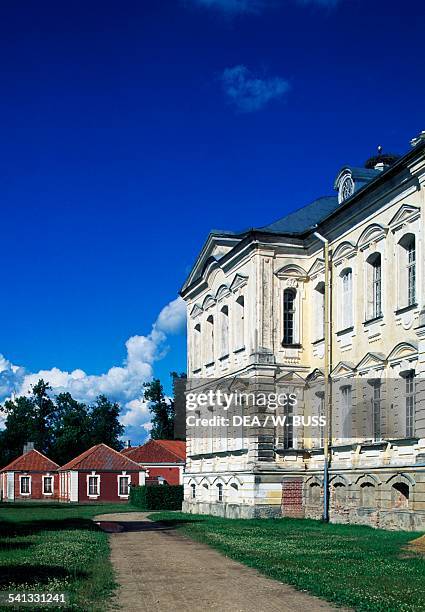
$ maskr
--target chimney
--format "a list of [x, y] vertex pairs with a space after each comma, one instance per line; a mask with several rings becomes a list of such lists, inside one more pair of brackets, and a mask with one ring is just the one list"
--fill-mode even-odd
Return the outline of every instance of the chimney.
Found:
[[23, 454], [25, 454], [33, 450], [34, 450], [34, 443], [32, 442], [28, 442], [24, 445], [23, 450]]
[[125, 447], [128, 448], [126, 449], [131, 448], [131, 440], [127, 440], [125, 444]]

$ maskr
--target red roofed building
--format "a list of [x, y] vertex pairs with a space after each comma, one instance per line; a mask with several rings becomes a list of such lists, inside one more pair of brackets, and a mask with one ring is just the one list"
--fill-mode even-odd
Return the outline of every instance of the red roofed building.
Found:
[[58, 482], [58, 464], [52, 461], [35, 449], [30, 449], [5, 467], [0, 471], [2, 498], [5, 501], [50, 500], [58, 498], [59, 491]]
[[80, 502], [111, 502], [128, 501], [130, 486], [145, 484], [145, 470], [129, 458], [117, 451], [104, 444], [99, 444], [94, 446], [66, 464], [59, 468], [59, 496], [61, 501]]
[[147, 469], [147, 484], [152, 483], [165, 482], [171, 485], [183, 484], [183, 476], [186, 458], [186, 444], [184, 441], [172, 440], [150, 440], [142, 446], [128, 448], [122, 451], [122, 454], [131, 459], [141, 466]]

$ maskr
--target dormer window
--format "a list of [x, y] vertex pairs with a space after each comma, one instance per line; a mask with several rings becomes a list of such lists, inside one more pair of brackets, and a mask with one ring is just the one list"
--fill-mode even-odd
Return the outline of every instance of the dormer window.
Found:
[[351, 176], [346, 176], [342, 182], [340, 186], [339, 193], [339, 202], [341, 203], [353, 195], [354, 191], [354, 184], [353, 180]]

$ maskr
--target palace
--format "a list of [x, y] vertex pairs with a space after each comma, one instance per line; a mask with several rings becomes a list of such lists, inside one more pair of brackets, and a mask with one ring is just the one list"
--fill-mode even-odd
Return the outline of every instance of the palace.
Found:
[[[373, 525], [381, 528], [415, 530], [425, 529], [425, 390], [421, 386], [425, 373], [425, 131], [420, 134], [401, 158], [380, 153], [362, 168], [345, 166], [340, 170], [333, 185], [337, 195], [322, 197], [269, 225], [240, 233], [211, 232], [181, 292], [188, 309], [188, 383], [218, 389], [227, 384], [297, 393], [296, 405], [282, 409], [289, 416], [327, 415], [327, 427], [316, 427], [307, 419], [298, 419], [291, 427], [271, 426], [254, 434], [242, 426], [231, 431], [218, 425], [205, 436], [188, 429], [184, 511], [234, 517], [287, 516], [321, 518], [326, 497], [331, 521]], [[196, 415], [213, 417], [215, 410], [208, 405]], [[328, 478], [324, 481], [325, 453], [329, 463]], [[239, 414], [249, 413], [249, 406], [240, 406]], [[330, 390], [325, 394], [325, 380]], [[270, 409], [262, 409], [263, 417]]]

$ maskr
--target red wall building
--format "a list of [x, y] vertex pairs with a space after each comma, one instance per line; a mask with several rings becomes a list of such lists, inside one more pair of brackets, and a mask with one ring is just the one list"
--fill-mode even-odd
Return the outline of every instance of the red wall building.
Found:
[[59, 495], [59, 486], [58, 465], [36, 450], [33, 449], [23, 454], [1, 470], [0, 474], [1, 482], [1, 495], [3, 500], [11, 502], [15, 501], [46, 500], [58, 499]]
[[145, 484], [145, 470], [129, 458], [104, 444], [94, 446], [63, 466], [59, 468], [59, 496], [61, 501], [80, 502], [84, 503], [91, 502], [112, 502], [129, 501], [129, 486], [141, 485]]
[[147, 470], [147, 476], [146, 480], [147, 484], [162, 482], [164, 481], [171, 485], [183, 484], [183, 476], [186, 458], [186, 443], [183, 441], [171, 440], [150, 440], [142, 446], [136, 447], [130, 447], [122, 451], [122, 454], [131, 459]]

